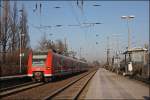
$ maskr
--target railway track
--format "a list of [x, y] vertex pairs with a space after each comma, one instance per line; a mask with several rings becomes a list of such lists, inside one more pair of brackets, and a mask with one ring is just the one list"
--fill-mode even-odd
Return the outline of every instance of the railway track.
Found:
[[[74, 94], [74, 98], [75, 97], [78, 97], [80, 93], [81, 93], [83, 89], [86, 85], [85, 83], [88, 83], [88, 79], [86, 77], [83, 83], [83, 80], [81, 83], [81, 78], [82, 80], [85, 76], [93, 78], [91, 76], [94, 75], [94, 71], [96, 71], [96, 69], [92, 70], [90, 70], [90, 71], [79, 74], [78, 74], [74, 76], [69, 77], [62, 80], [58, 80], [44, 84], [45, 85], [39, 84], [42, 86], [35, 86], [35, 88], [26, 88], [23, 90], [15, 92], [11, 94], [11, 93], [7, 95], [3, 95], [2, 100], [15, 99], [20, 100], [25, 99], [30, 100], [34, 99], [38, 100], [49, 99], [49, 97], [52, 98], [51, 95], [54, 94], [60, 90], [60, 91], [65, 90], [70, 87], [67, 85], [74, 86], [72, 85], [78, 82], [78, 87], [79, 85], [81, 90], [79, 90], [79, 86], [76, 93], [76, 96]], [[76, 92], [71, 92], [74, 93]], [[88, 76], [89, 74], [90, 76]]]
[[91, 78], [92, 80], [92, 78], [96, 72], [97, 71], [93, 71], [91, 72], [90, 72], [83, 76], [67, 84], [63, 87], [56, 90], [52, 93], [49, 95], [45, 97], [44, 98], [43, 100], [58, 99], [67, 99], [76, 100], [82, 92], [90, 80]]
[[25, 83], [16, 85], [7, 87], [1, 88], [0, 91], [1, 92], [7, 91], [13, 89], [18, 88], [24, 86], [31, 85], [29, 84], [34, 84], [34, 82], [27, 82]]
[[24, 84], [23, 84], [10, 87], [6, 88], [0, 90], [0, 97], [2, 97], [13, 94], [23, 91], [25, 91], [25, 90], [33, 88], [39, 86], [43, 85], [45, 83], [37, 83], [33, 82], [29, 82]]
[[31, 78], [24, 76], [9, 76], [7, 77], [0, 77], [0, 92], [2, 92], [2, 89], [10, 87], [13, 87], [18, 86], [22, 84], [28, 83], [32, 81]]

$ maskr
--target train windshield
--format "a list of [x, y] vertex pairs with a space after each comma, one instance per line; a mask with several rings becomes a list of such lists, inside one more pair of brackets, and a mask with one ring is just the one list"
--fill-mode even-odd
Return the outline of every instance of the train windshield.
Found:
[[32, 66], [44, 66], [45, 64], [45, 62], [47, 55], [33, 55], [32, 62]]

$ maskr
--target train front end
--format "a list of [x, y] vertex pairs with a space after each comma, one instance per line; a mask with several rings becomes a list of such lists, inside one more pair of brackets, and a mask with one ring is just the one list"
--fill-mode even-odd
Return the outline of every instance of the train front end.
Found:
[[51, 53], [49, 52], [32, 52], [31, 54], [30, 52], [28, 63], [28, 76], [33, 78], [31, 79], [34, 81], [48, 81], [48, 79], [52, 76], [51, 69], [51, 59], [52, 61], [51, 57]]

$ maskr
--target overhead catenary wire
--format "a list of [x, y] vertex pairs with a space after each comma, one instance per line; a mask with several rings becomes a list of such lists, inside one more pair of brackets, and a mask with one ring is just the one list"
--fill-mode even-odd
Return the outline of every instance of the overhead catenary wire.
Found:
[[71, 8], [70, 10], [71, 10], [73, 16], [78, 24], [81, 25], [81, 23], [77, 15], [76, 14], [72, 4], [70, 3], [72, 2], [68, 2]]
[[[82, 14], [84, 11], [83, 12], [83, 7], [84, 1], [83, 0], [77, 0], [77, 5], [81, 10]], [[79, 1], [80, 1], [80, 2], [79, 3]]]
[[[82, 26], [82, 21], [80, 21], [79, 16], [78, 18], [76, 11], [75, 13], [74, 4], [73, 6], [71, 2], [67, 2], [70, 6], [71, 9], [70, 10], [72, 14], [75, 19], [75, 21], [78, 23], [75, 25], [68, 25], [71, 26], [79, 26], [81, 30], [83, 30], [84, 32], [84, 30]], [[80, 45], [81, 45], [81, 44], [80, 43]], [[82, 47], [83, 47], [83, 46], [82, 45]]]
[[[83, 19], [82, 22], [80, 21], [78, 16], [77, 16], [73, 7], [71, 3], [70, 2], [72, 13], [74, 16], [76, 20], [79, 25], [69, 25], [72, 26], [79, 26], [80, 24], [80, 28], [84, 31], [85, 36], [83, 37], [85, 37], [85, 41], [84, 42], [88, 45], [84, 45], [85, 47], [85, 48], [89, 46], [88, 43], [89, 45], [88, 41], [87, 34], [90, 29], [90, 33], [91, 31], [91, 27], [92, 27], [96, 24], [94, 23], [87, 23], [87, 18], [85, 14], [85, 13], [82, 12], [81, 14]], [[77, 3], [79, 3], [78, 0]]]

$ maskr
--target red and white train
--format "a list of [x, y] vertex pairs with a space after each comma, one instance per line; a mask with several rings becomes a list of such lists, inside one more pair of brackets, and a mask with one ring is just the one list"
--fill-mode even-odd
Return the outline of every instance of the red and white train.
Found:
[[28, 75], [30, 78], [31, 76], [34, 81], [48, 81], [52, 79], [53, 77], [58, 76], [63, 76], [69, 74], [78, 73], [76, 72], [86, 71], [87, 69], [88, 64], [85, 62], [75, 59], [71, 58], [72, 57], [68, 57], [52, 52], [54, 51], [48, 51], [46, 52], [31, 52], [29, 53], [28, 66]]

